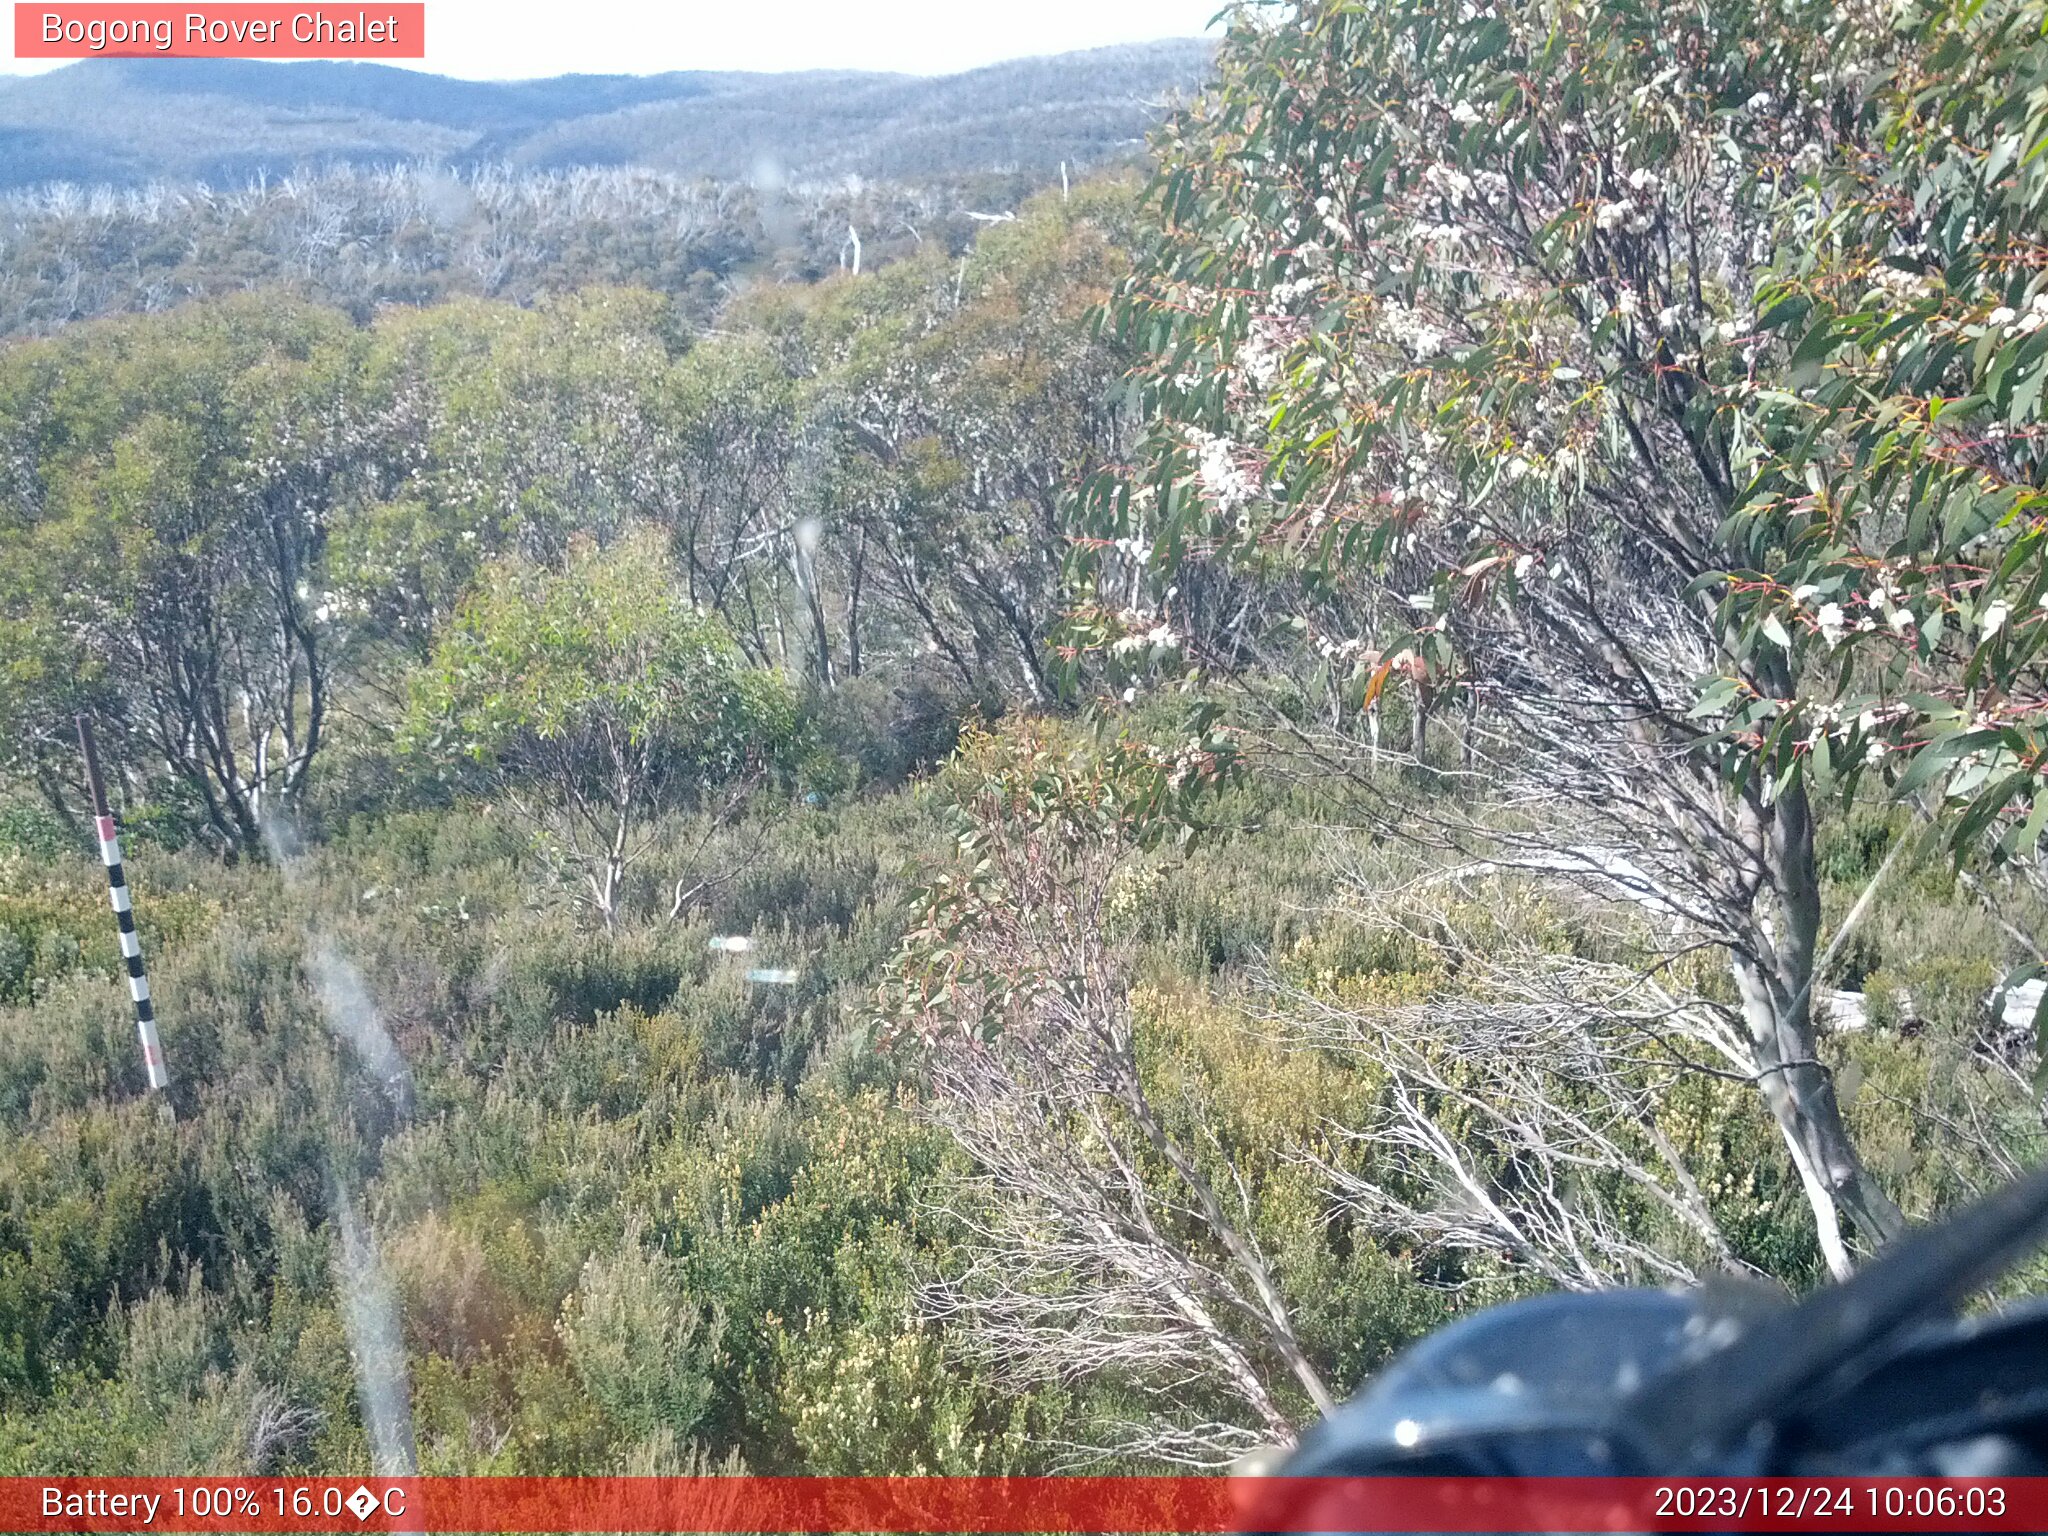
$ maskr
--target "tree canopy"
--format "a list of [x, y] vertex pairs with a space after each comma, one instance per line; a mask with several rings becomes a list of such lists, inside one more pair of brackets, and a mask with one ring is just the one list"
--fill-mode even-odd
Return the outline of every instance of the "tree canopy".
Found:
[[[1838, 1273], [1850, 1260], [1833, 1229], [1837, 1205], [1874, 1241], [1898, 1230], [1898, 1210], [1859, 1160], [1814, 1054], [1813, 1004], [1823, 940], [1815, 865], [1817, 798], [1849, 796], [1872, 761], [1907, 792], [1932, 781], [1972, 803], [1950, 825], [1963, 843], [2033, 801], [2039, 759], [2025, 725], [2036, 612], [2048, 582], [2035, 515], [2039, 467], [2027, 443], [2039, 422], [2029, 231], [2042, 137], [2004, 86], [2040, 67], [2037, 7], [1645, 6], [1631, 0], [1450, 6], [1411, 2], [1240, 11], [1217, 92], [1163, 138], [1155, 238], [1108, 314], [1153, 424], [1134, 461], [1100, 474], [1085, 495], [1078, 648], [1151, 657], [1181, 648], [1230, 670], [1305, 641], [1321, 659], [1314, 686], [1375, 723], [1383, 693], [1404, 683], [1417, 728], [1449, 696], [1469, 711], [1464, 750], [1530, 809], [1527, 830], [1441, 825], [1464, 852], [1618, 891], [1724, 950], [1741, 994], [1760, 1087], [1779, 1118]], [[2011, 824], [2000, 846], [2023, 850], [2040, 831], [2033, 820]], [[2000, 62], [1945, 89], [1966, 52]], [[1220, 583], [1263, 598], [1204, 602]]]
[[539, 789], [559, 810], [569, 845], [589, 872], [591, 895], [608, 922], [616, 916], [620, 879], [640, 850], [649, 818], [700, 803], [744, 775], [788, 761], [795, 735], [795, 696], [779, 674], [750, 667], [720, 620], [699, 611], [680, 593], [660, 538], [640, 535], [601, 549], [588, 543], [573, 550], [560, 571], [512, 557], [489, 566], [411, 684], [405, 741], [484, 764], [511, 791]]

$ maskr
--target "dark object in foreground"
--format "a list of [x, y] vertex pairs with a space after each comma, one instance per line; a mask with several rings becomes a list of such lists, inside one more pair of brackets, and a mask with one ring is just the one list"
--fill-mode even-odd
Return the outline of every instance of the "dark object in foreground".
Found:
[[1959, 1306], [2032, 1250], [2048, 1231], [2048, 1169], [2040, 1169], [1935, 1228], [1905, 1236], [1851, 1279], [1795, 1304], [1747, 1285], [1683, 1293], [1642, 1290], [1548, 1296], [1501, 1306], [1459, 1323], [1416, 1346], [1311, 1434], [1282, 1470], [1283, 1477], [1419, 1475], [1584, 1476], [2031, 1476], [2048, 1474], [2048, 1301], [2029, 1302], [1990, 1318], [1958, 1320]]

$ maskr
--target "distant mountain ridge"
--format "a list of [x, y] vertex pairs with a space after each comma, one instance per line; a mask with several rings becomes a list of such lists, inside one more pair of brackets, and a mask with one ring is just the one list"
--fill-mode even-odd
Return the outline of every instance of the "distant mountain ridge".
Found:
[[0, 189], [57, 181], [129, 185], [156, 180], [232, 181], [333, 164], [492, 160], [539, 169], [583, 165], [643, 165], [688, 175], [809, 180], [856, 174], [872, 177], [946, 176], [1096, 163], [1126, 151], [1156, 119], [1164, 101], [1200, 86], [1214, 56], [1210, 42], [1186, 39], [1022, 60], [946, 77], [824, 71], [772, 74], [679, 71], [649, 76], [568, 76], [526, 81], [480, 83], [368, 63], [105, 59], [0, 84]]

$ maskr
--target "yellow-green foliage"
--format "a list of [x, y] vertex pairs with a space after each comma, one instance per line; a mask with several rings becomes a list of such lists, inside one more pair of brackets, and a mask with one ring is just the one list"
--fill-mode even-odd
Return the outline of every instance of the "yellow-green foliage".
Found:
[[1034, 1441], [1056, 1423], [1031, 1397], [1012, 1398], [1006, 1409], [980, 1402], [961, 1363], [949, 1357], [938, 1331], [906, 1311], [893, 1321], [881, 1315], [844, 1328], [832, 1327], [830, 1319], [808, 1312], [797, 1326], [778, 1326], [773, 1340], [783, 1414], [802, 1465], [812, 1475], [1002, 1475], [1035, 1462]]
[[[76, 972], [113, 976], [121, 970], [113, 916], [109, 909], [104, 874], [75, 859], [60, 873], [42, 861], [0, 855], [0, 1002], [27, 1002]], [[163, 889], [144, 879], [130, 877], [143, 944], [177, 943], [218, 920], [224, 909], [219, 899], [192, 889]]]
[[[1412, 1253], [1391, 1247], [1348, 1222], [1332, 1222], [1321, 1181], [1295, 1154], [1304, 1149], [1335, 1156], [1332, 1130], [1366, 1124], [1382, 1084], [1374, 1071], [1325, 1052], [1283, 1050], [1249, 1024], [1242, 1007], [1182, 981], [1143, 987], [1133, 999], [1147, 1089], [1171, 1129], [1217, 1187], [1248, 1191], [1256, 1234], [1269, 1251], [1296, 1312], [1297, 1329], [1342, 1385], [1359, 1383], [1403, 1344], [1447, 1320], [1460, 1306], [1456, 1298], [1421, 1284]], [[1423, 983], [1411, 975], [1350, 978], [1346, 990], [1353, 998], [1392, 1001], [1416, 997]]]

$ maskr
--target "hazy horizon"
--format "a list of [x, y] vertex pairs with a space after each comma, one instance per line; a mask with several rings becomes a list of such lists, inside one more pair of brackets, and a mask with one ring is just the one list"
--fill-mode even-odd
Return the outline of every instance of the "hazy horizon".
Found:
[[[427, 58], [376, 62], [466, 80], [516, 81], [576, 74], [645, 76], [687, 70], [777, 73], [840, 69], [940, 76], [1023, 58], [1205, 35], [1224, 0], [1045, 0], [1027, 10], [966, 12], [951, 0], [881, 0], [857, 12], [822, 0], [789, 0], [765, 27], [761, 14], [727, 7], [681, 6], [653, 13], [625, 0], [588, 0], [572, 13], [522, 0], [429, 0]], [[19, 60], [10, 55], [0, 60], [0, 75], [18, 77], [44, 73], [79, 60]]]

